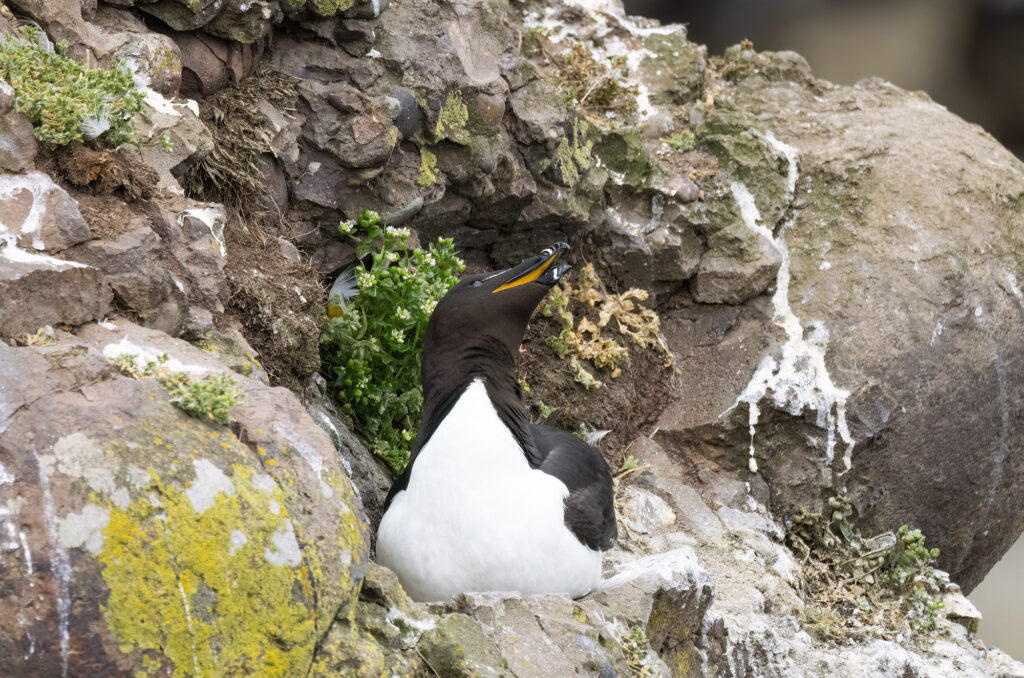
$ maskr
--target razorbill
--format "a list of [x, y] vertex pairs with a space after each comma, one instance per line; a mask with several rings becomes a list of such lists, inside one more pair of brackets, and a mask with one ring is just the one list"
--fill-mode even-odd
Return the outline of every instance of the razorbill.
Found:
[[511, 269], [466, 277], [440, 300], [430, 319], [425, 336], [421, 372], [424, 395], [423, 417], [408, 466], [389, 492], [377, 537], [377, 561], [395, 571], [409, 595], [417, 601], [441, 601], [463, 591], [518, 591], [524, 593], [565, 593], [578, 598], [593, 589], [601, 579], [602, 551], [610, 549], [617, 535], [610, 468], [597, 450], [575, 436], [546, 426], [531, 424], [512, 370], [531, 314], [549, 290], [571, 267], [555, 262], [568, 245], [560, 242]]

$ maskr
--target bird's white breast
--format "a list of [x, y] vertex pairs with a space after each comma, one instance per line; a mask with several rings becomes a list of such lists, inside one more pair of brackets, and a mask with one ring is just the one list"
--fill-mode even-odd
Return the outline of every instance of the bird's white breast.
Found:
[[563, 482], [548, 474], [530, 468], [518, 442], [500, 419], [480, 379], [470, 385], [421, 450], [411, 472], [407, 489], [395, 496], [378, 529], [377, 561], [395, 571], [409, 594], [419, 601], [445, 600], [459, 592], [495, 590], [583, 595], [600, 582], [602, 554], [583, 545], [564, 525], [564, 500], [569, 492]]

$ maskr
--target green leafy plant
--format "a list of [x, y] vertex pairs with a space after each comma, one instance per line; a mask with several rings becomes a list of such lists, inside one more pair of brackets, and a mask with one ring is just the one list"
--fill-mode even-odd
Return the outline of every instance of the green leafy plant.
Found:
[[77, 141], [101, 138], [112, 146], [135, 141], [134, 115], [143, 111], [143, 95], [136, 87], [130, 72], [122, 63], [110, 69], [90, 68], [65, 56], [65, 45], [52, 46], [40, 29], [33, 26], [24, 26], [18, 29], [18, 35], [9, 35], [0, 40], [0, 77], [14, 88], [17, 109], [28, 117], [35, 127], [35, 135], [41, 141], [58, 146]]
[[223, 426], [230, 422], [230, 408], [242, 398], [243, 394], [234, 379], [225, 373], [214, 374], [202, 379], [181, 371], [175, 372], [164, 366], [169, 359], [166, 353], [159, 355], [156, 360], [148, 360], [140, 365], [138, 358], [135, 354], [125, 353], [114, 357], [111, 362], [125, 375], [137, 379], [153, 378], [162, 384], [171, 396], [171, 402], [188, 414], [199, 419], [215, 421]]
[[409, 229], [386, 226], [375, 212], [365, 210], [355, 222], [344, 222], [338, 227], [341, 233], [357, 240], [356, 254], [359, 259], [368, 259], [368, 264], [355, 268], [351, 291], [331, 299], [331, 312], [321, 338], [321, 354], [339, 402], [374, 447], [376, 453], [397, 473], [404, 470], [420, 419], [423, 402], [420, 373], [423, 340], [429, 317], [440, 298], [457, 282], [457, 273], [465, 270], [465, 264], [456, 256], [452, 239], [440, 239], [425, 249], [408, 247]]
[[920, 529], [911, 529], [906, 525], [902, 525], [896, 533], [896, 542], [888, 551], [881, 570], [884, 578], [892, 587], [903, 594], [908, 621], [914, 630], [923, 633], [933, 630], [939, 613], [943, 607], [942, 602], [935, 597], [940, 591], [941, 582], [934, 565], [941, 552], [936, 548], [928, 549], [925, 545], [925, 538]]
[[170, 373], [163, 383], [171, 396], [171, 401], [185, 412], [198, 419], [210, 419], [225, 426], [230, 420], [230, 409], [242, 395], [235, 381], [227, 374], [214, 374], [203, 380], [196, 379], [183, 372]]
[[903, 524], [895, 533], [888, 532], [869, 538], [862, 537], [849, 520], [855, 511], [848, 496], [840, 495], [828, 499], [827, 508], [820, 512], [801, 509], [791, 517], [787, 538], [791, 547], [802, 556], [810, 599], [805, 618], [808, 628], [825, 640], [841, 640], [858, 636], [873, 627], [873, 633], [892, 638], [899, 629], [907, 627], [919, 633], [926, 633], [935, 629], [943, 604], [938, 598], [947, 576], [934, 566], [940, 551], [926, 548], [924, 534]]
[[695, 146], [695, 137], [693, 132], [689, 130], [684, 130], [669, 137], [660, 139], [660, 141], [681, 152], [685, 152], [692, 151]]

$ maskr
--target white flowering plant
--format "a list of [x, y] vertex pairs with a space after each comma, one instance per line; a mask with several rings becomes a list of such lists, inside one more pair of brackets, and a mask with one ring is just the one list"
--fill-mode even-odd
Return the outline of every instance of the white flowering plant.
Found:
[[438, 301], [457, 281], [457, 274], [465, 269], [465, 263], [457, 256], [452, 239], [439, 239], [424, 249], [408, 246], [410, 229], [385, 225], [377, 213], [365, 210], [356, 221], [341, 222], [339, 233], [356, 241], [356, 258], [365, 263], [358, 265], [353, 277], [355, 289], [349, 298], [329, 300], [331, 311], [321, 338], [321, 352], [328, 378], [342, 407], [373, 446], [375, 451], [398, 474], [405, 468], [420, 419], [423, 403], [420, 372], [423, 339], [429, 318]]

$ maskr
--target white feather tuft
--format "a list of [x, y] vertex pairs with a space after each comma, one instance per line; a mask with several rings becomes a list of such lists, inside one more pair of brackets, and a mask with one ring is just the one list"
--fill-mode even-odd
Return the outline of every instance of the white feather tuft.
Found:
[[88, 140], [94, 140], [110, 129], [111, 125], [109, 114], [106, 110], [102, 110], [94, 114], [83, 117], [80, 124], [80, 129], [84, 137]]
[[347, 308], [350, 301], [361, 293], [356, 281], [356, 274], [357, 264], [353, 264], [344, 270], [335, 280], [329, 292], [329, 314], [333, 317], [343, 314]]

